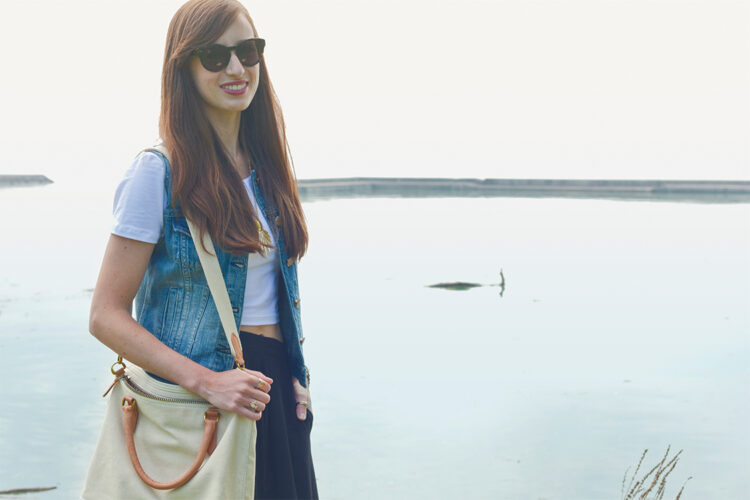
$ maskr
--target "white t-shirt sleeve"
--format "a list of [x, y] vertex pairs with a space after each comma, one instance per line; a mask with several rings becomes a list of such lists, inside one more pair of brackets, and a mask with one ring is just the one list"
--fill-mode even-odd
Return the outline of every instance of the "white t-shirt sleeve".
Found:
[[163, 211], [166, 206], [164, 183], [165, 179], [165, 164], [162, 157], [152, 152], [142, 152], [127, 170], [116, 190], [113, 206], [114, 223], [112, 233], [116, 235], [149, 243], [157, 243], [162, 232], [163, 226]]

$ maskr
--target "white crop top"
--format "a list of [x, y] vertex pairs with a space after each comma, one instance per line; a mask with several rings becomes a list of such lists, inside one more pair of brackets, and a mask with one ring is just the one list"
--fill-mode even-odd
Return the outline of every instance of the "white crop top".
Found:
[[[151, 152], [144, 152], [139, 155], [127, 170], [115, 193], [113, 208], [114, 222], [112, 233], [119, 236], [155, 244], [163, 233], [163, 211], [167, 204], [164, 189], [165, 165], [160, 156]], [[268, 249], [265, 256], [254, 253], [249, 253], [244, 301], [241, 325], [262, 325], [278, 323], [276, 271], [278, 256], [276, 248]], [[264, 230], [269, 234], [272, 246], [276, 244], [274, 235], [257, 204], [251, 185], [251, 178], [247, 177], [243, 182], [255, 213], [258, 217]]]

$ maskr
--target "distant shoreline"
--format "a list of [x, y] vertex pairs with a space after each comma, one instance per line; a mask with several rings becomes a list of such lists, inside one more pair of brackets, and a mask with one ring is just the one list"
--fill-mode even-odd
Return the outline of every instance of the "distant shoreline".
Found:
[[363, 178], [302, 179], [298, 181], [301, 198], [308, 201], [342, 198], [383, 197], [551, 197], [683, 201], [692, 201], [710, 203], [750, 203], [750, 181], [657, 180], [582, 180], [560, 179], [483, 179], [461, 178], [454, 179], [440, 178]]
[[[705, 203], [750, 203], [750, 181], [694, 180], [586, 180], [564, 179], [501, 179], [449, 178], [398, 178], [354, 177], [347, 178], [299, 179], [298, 184], [301, 197], [304, 201], [313, 201], [346, 198], [371, 198], [375, 197], [410, 198], [455, 197], [498, 197], [575, 198], [700, 202]], [[0, 175], [0, 188], [44, 185], [54, 183], [44, 175]]]
[[7, 187], [13, 187], [32, 186], [50, 184], [54, 182], [44, 175], [4, 175], [4, 174], [0, 176], [0, 188]]

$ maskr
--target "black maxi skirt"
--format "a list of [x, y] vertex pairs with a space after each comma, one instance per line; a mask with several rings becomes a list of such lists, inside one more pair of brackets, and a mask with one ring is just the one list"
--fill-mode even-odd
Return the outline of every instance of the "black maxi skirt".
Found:
[[280, 499], [318, 499], [317, 488], [311, 453], [310, 436], [313, 423], [313, 414], [308, 409], [306, 420], [300, 421], [296, 415], [296, 402], [291, 373], [286, 354], [286, 346], [278, 340], [246, 332], [240, 332], [240, 339], [247, 369], [259, 371], [274, 380], [269, 394], [271, 399], [257, 424], [255, 500]]

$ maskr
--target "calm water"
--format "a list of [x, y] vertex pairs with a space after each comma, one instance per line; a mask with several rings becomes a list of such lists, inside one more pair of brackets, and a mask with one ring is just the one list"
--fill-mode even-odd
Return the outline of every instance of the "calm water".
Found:
[[[748, 382], [750, 367], [750, 206], [557, 199], [449, 198], [337, 200], [305, 204], [312, 240], [300, 270], [306, 356], [311, 369], [314, 413], [313, 451], [321, 496], [327, 499], [440, 498], [586, 500], [618, 498], [623, 474], [649, 447], [648, 466], [668, 447], [684, 450], [665, 497], [672, 498], [689, 475], [684, 499], [734, 499], [746, 497], [750, 458]], [[74, 498], [82, 483], [104, 411], [102, 394], [114, 356], [87, 333], [88, 305], [110, 224], [112, 190], [80, 191], [62, 183], [44, 187], [0, 190], [0, 460], [0, 489], [57, 485], [55, 491], [23, 498]], [[484, 287], [458, 292], [425, 287], [445, 280], [496, 284], [502, 268], [507, 288]]]

